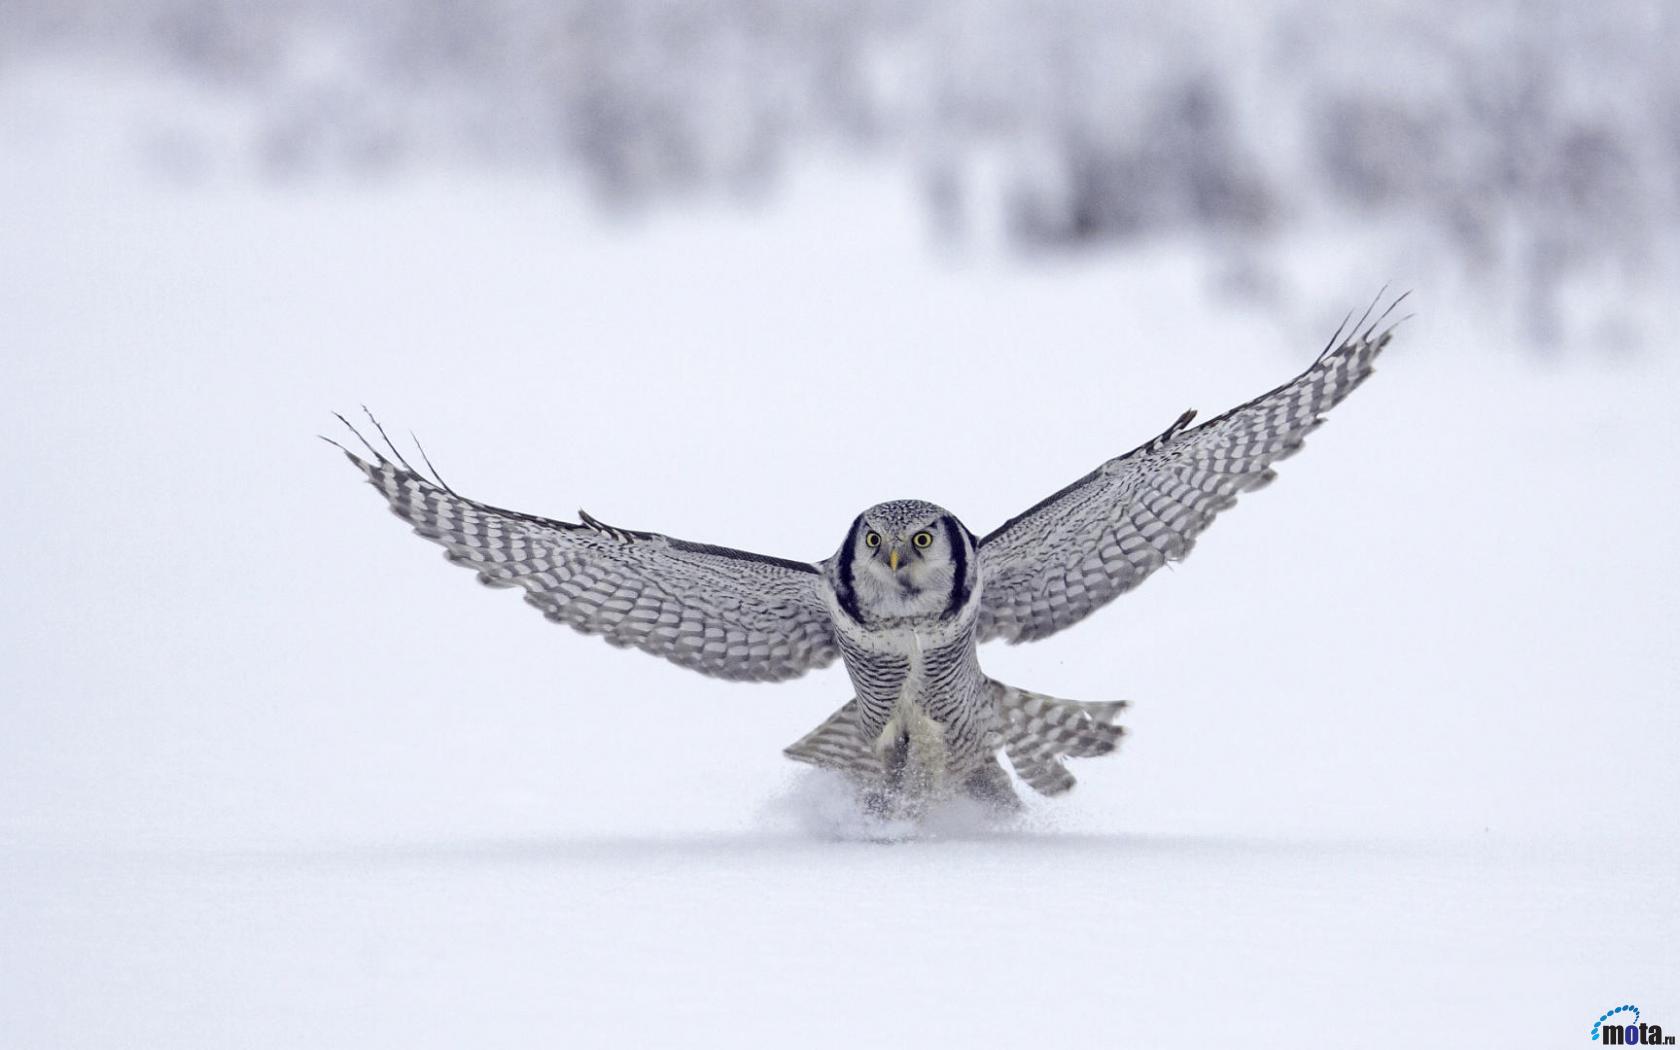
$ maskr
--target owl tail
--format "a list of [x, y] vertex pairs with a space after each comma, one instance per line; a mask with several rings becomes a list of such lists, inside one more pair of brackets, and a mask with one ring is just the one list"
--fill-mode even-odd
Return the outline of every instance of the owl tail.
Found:
[[1093, 757], [1110, 753], [1118, 747], [1125, 729], [1114, 721], [1127, 706], [1125, 701], [1085, 702], [1058, 699], [992, 681], [999, 710], [1003, 748], [1018, 775], [1038, 793], [1053, 797], [1072, 789], [1077, 780], [1062, 762], [1065, 757]]
[[797, 761], [835, 770], [867, 780], [881, 778], [885, 772], [881, 762], [858, 727], [856, 714], [857, 704], [854, 699], [849, 701], [814, 730], [783, 751], [786, 756]]
[[[994, 682], [990, 686], [998, 711], [998, 731], [1001, 745], [1019, 776], [1038, 793], [1051, 796], [1063, 794], [1075, 785], [1075, 777], [1062, 764], [1065, 757], [1095, 757], [1115, 750], [1125, 730], [1113, 721], [1127, 705], [1124, 701], [1086, 702], [1063, 700]], [[885, 776], [885, 769], [857, 724], [855, 699], [842, 707], [821, 724], [783, 752], [791, 759], [838, 771], [869, 781]]]

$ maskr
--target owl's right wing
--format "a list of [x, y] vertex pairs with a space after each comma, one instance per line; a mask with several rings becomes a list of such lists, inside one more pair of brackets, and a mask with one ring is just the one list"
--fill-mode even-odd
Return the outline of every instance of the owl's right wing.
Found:
[[339, 447], [416, 533], [444, 547], [448, 560], [474, 570], [485, 585], [523, 587], [526, 599], [549, 619], [620, 646], [632, 646], [711, 676], [737, 680], [784, 680], [833, 662], [838, 650], [823, 594], [823, 576], [816, 565], [606, 526], [580, 511], [581, 523], [557, 521], [495, 507], [462, 496], [410, 467], [393, 449], [394, 463], [365, 440], [372, 461]]
[[1203, 425], [1189, 427], [1195, 412], [1187, 412], [1152, 442], [1107, 462], [980, 540], [981, 604], [977, 628], [979, 639], [1003, 638], [1015, 643], [1042, 638], [1078, 621], [1137, 585], [1165, 563], [1186, 557], [1199, 534], [1242, 493], [1259, 488], [1273, 480], [1272, 464], [1300, 449], [1306, 435], [1322, 423], [1322, 414], [1342, 400], [1370, 374], [1376, 356], [1390, 340], [1394, 327], [1381, 328], [1387, 312], [1367, 329], [1363, 318], [1344, 339], [1340, 329], [1311, 367], [1287, 383]]

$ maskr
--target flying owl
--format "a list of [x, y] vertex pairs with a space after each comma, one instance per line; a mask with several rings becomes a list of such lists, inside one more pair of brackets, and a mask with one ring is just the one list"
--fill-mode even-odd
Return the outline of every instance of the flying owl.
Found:
[[779, 682], [842, 660], [854, 695], [822, 724], [784, 751], [792, 759], [840, 771], [853, 780], [866, 807], [881, 814], [916, 814], [934, 800], [963, 794], [1004, 810], [1020, 804], [1000, 751], [1024, 783], [1042, 795], [1060, 795], [1076, 782], [1062, 760], [1111, 753], [1124, 733], [1116, 721], [1125, 703], [1062, 700], [999, 682], [981, 670], [977, 646], [998, 639], [1017, 643], [1045, 638], [1086, 618], [1167, 563], [1187, 556], [1199, 534], [1240, 495], [1273, 481], [1273, 463], [1295, 452], [1328, 411], [1366, 378], [1394, 330], [1377, 321], [1343, 325], [1308, 369], [1270, 392], [1197, 427], [1189, 410], [1153, 440], [1102, 465], [980, 538], [944, 508], [913, 498], [876, 504], [854, 518], [836, 554], [819, 562], [790, 560], [607, 525], [581, 510], [577, 524], [506, 510], [462, 496], [442, 480], [421, 450], [429, 475], [410, 466], [374, 421], [391, 457], [363, 439], [370, 460], [339, 446], [402, 519], [489, 586], [516, 587], [549, 619], [714, 677]]

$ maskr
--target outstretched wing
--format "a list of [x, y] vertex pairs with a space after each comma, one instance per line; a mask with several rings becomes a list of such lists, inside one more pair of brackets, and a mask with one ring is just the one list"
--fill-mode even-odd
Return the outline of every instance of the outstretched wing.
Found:
[[1345, 397], [1371, 373], [1375, 357], [1390, 340], [1394, 327], [1380, 328], [1387, 312], [1366, 329], [1363, 318], [1345, 337], [1340, 329], [1312, 366], [1291, 381], [1201, 426], [1189, 428], [1194, 411], [1184, 413], [1167, 431], [1140, 448], [1112, 460], [1013, 519], [980, 541], [979, 554], [982, 588], [978, 636], [1018, 642], [1042, 638], [1076, 622], [1138, 584], [1165, 563], [1186, 557], [1199, 534], [1242, 493], [1260, 488], [1275, 478], [1270, 465], [1300, 449], [1306, 435], [1323, 422], [1322, 414]]
[[435, 476], [429, 480], [392, 449], [393, 462], [364, 440], [371, 462], [339, 447], [416, 533], [445, 547], [448, 560], [474, 570], [485, 585], [523, 587], [526, 600], [550, 619], [620, 646], [632, 646], [709, 675], [732, 680], [783, 680], [829, 664], [838, 652], [822, 593], [818, 566], [607, 526], [580, 511], [581, 523], [557, 521], [499, 508], [460, 496]]

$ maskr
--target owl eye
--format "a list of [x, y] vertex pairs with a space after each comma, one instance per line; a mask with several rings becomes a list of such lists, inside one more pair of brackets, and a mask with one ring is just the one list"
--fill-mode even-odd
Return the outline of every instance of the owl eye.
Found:
[[873, 531], [867, 531], [864, 540], [867, 547], [872, 548], [878, 547], [881, 541], [880, 535]]
[[925, 549], [931, 546], [933, 541], [933, 537], [931, 533], [927, 531], [919, 531], [912, 538], [913, 545], [920, 549]]

